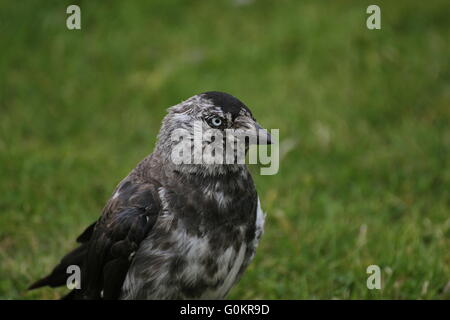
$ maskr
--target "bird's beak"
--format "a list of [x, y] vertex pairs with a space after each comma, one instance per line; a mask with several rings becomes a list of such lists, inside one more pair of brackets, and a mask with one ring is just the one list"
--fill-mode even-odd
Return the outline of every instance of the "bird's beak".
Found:
[[257, 134], [257, 145], [267, 145], [272, 144], [272, 138], [270, 134], [267, 130], [263, 128], [256, 122], [255, 123], [255, 127]]
[[235, 133], [241, 139], [245, 139], [247, 145], [268, 145], [273, 143], [272, 138], [268, 131], [260, 126], [254, 119], [248, 116], [241, 116], [236, 119], [235, 122], [237, 129]]

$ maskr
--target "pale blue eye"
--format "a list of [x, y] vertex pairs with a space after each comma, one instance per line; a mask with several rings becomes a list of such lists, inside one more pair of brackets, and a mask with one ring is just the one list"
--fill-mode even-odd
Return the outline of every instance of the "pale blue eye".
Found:
[[222, 119], [218, 117], [215, 117], [211, 119], [211, 124], [216, 127], [218, 127], [222, 125]]

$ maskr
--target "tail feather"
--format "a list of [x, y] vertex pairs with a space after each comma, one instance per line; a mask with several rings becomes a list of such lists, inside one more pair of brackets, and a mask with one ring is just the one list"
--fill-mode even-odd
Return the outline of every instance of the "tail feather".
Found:
[[49, 275], [37, 281], [30, 286], [27, 290], [32, 290], [41, 287], [45, 286], [56, 287], [60, 286], [65, 285], [70, 274], [67, 273], [67, 268], [71, 265], [76, 265], [81, 268], [85, 256], [87, 252], [88, 247], [88, 243], [84, 243], [63, 257], [61, 261], [53, 270]]

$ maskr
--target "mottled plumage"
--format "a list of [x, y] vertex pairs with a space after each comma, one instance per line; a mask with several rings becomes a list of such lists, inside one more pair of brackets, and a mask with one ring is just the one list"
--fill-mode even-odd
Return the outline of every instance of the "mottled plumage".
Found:
[[253, 181], [245, 164], [174, 164], [169, 157], [173, 144], [170, 136], [174, 129], [181, 128], [192, 130], [192, 122], [200, 119], [205, 128], [211, 127], [210, 117], [220, 117], [220, 129], [230, 128], [241, 129], [258, 129], [259, 135], [265, 135], [270, 139], [268, 133], [259, 127], [248, 108], [239, 100], [227, 94], [219, 92], [210, 92], [197, 95], [171, 108], [163, 121], [155, 151], [139, 163], [126, 178], [119, 183], [103, 210], [101, 217], [76, 239], [81, 245], [64, 257], [50, 275], [32, 285], [32, 289], [47, 285], [53, 287], [65, 285], [68, 276], [66, 272], [68, 265], [78, 265], [81, 269], [81, 289], [74, 289], [65, 297], [76, 299], [223, 299], [242, 274], [252, 259], [263, 229], [264, 218]]

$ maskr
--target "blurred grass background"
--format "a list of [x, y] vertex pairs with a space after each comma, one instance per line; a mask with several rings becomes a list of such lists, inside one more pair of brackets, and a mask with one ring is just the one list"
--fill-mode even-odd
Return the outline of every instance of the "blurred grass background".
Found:
[[[34, 280], [46, 274], [73, 245], [75, 237], [97, 217], [116, 184], [152, 149], [165, 109], [201, 91], [214, 90], [230, 92], [250, 106], [259, 122], [269, 128], [280, 128], [282, 159], [278, 175], [261, 177], [253, 167], [254, 177], [267, 216], [266, 231], [254, 262], [231, 294], [229, 298], [268, 299], [450, 299], [450, 172], [449, 161], [450, 135], [450, 5], [448, 1], [375, 1], [382, 9], [382, 30], [371, 31], [366, 28], [366, 8], [373, 1], [279, 1], [251, 0], [197, 1], [14, 1], [0, 0], [0, 299], [54, 299], [66, 290], [45, 289], [26, 293], [25, 288]], [[82, 30], [66, 30], [67, 5], [79, 4], [82, 12]], [[375, 263], [382, 269], [382, 290], [368, 290], [366, 268]]]

